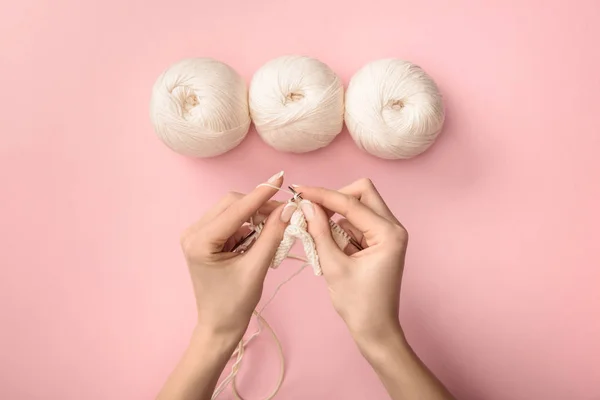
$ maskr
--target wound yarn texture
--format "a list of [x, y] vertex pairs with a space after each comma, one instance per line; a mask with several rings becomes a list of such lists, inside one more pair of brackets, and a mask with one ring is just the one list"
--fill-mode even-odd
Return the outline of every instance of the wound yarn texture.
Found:
[[180, 154], [196, 157], [213, 157], [224, 153], [239, 145], [249, 131], [250, 121], [247, 98], [247, 87], [243, 79], [234, 69], [219, 61], [209, 58], [188, 58], [180, 61], [169, 68], [160, 75], [153, 86], [150, 107], [150, 116], [157, 136], [170, 148]]
[[328, 145], [341, 131], [343, 127], [344, 101], [344, 92], [341, 80], [327, 65], [317, 59], [301, 56], [283, 56], [267, 62], [253, 76], [249, 91], [249, 105], [251, 116], [257, 131], [262, 139], [268, 144], [279, 151], [301, 153], [312, 151]]
[[345, 107], [345, 122], [350, 133], [358, 147], [373, 155], [385, 159], [407, 159], [422, 153], [432, 145], [441, 131], [445, 117], [442, 97], [435, 82], [422, 68], [407, 61], [396, 59], [385, 59], [372, 62], [363, 67], [352, 77], [346, 92]]

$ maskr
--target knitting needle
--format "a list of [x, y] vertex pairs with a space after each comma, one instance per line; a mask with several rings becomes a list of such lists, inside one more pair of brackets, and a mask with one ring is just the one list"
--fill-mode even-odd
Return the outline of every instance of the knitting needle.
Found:
[[295, 190], [292, 186], [288, 186], [288, 189], [292, 192], [293, 196], [293, 197], [290, 201], [304, 200], [303, 199], [300, 193], [295, 191]]

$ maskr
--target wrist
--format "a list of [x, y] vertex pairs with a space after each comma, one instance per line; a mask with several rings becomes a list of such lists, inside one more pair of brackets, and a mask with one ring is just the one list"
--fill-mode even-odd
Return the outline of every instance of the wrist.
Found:
[[247, 329], [250, 322], [251, 315], [246, 318], [244, 315], [238, 315], [225, 318], [217, 318], [201, 315], [199, 312], [192, 336], [192, 340], [209, 340], [216, 343], [220, 343], [225, 346], [232, 343], [236, 344], [241, 340]]
[[399, 323], [389, 324], [390, 325], [376, 327], [366, 330], [356, 330], [352, 331], [352, 335], [363, 356], [372, 364], [377, 364], [385, 362], [392, 354], [405, 353], [409, 352], [410, 348], [401, 327]]
[[177, 366], [156, 399], [173, 399], [210, 398], [220, 375], [231, 356], [237, 343], [237, 336], [216, 334], [198, 325], [193, 332], [188, 346]]
[[189, 351], [201, 353], [217, 359], [220, 358], [224, 358], [229, 359], [242, 337], [243, 334], [239, 334], [236, 332], [216, 332], [199, 325], [194, 328], [190, 342]]

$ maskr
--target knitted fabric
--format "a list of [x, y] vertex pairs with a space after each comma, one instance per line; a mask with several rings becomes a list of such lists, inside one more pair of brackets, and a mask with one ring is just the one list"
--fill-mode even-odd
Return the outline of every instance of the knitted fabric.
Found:
[[[301, 241], [307, 259], [307, 263], [312, 266], [314, 274], [318, 276], [322, 275], [322, 271], [314, 240], [307, 230], [307, 220], [299, 207], [293, 214], [289, 224], [285, 229], [284, 236], [275, 254], [271, 267], [276, 268], [287, 258], [289, 253], [297, 240]], [[341, 227], [331, 220], [329, 220], [332, 236], [339, 248], [343, 250], [348, 244], [350, 240], [349, 236]], [[264, 225], [262, 223], [254, 227], [259, 235]]]

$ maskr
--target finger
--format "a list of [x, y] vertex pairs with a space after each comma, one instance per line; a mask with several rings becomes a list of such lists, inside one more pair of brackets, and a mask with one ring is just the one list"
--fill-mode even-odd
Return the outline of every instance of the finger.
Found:
[[[259, 185], [251, 192], [240, 199], [233, 203], [209, 224], [211, 225], [209, 231], [214, 241], [223, 241], [232, 236], [235, 231], [254, 214], [273, 196], [277, 193], [277, 189], [270, 187]], [[269, 179], [269, 184], [279, 188], [283, 182], [283, 171]]]
[[[190, 231], [194, 231], [218, 217], [221, 213], [234, 203], [245, 196], [243, 193], [234, 192], [232, 191], [223, 197], [214, 205], [197, 221], [190, 227]], [[270, 200], [257, 211], [256, 216], [252, 216], [246, 221], [254, 224], [258, 224], [264, 220], [269, 214], [281, 204], [281, 202], [274, 200]]]
[[[337, 223], [341, 228], [359, 244], [360, 244], [363, 249], [369, 247], [365, 240], [363, 234], [346, 219], [340, 219]], [[345, 254], [351, 255], [359, 251], [361, 251], [351, 243], [349, 243], [344, 250]]]
[[322, 207], [328, 218], [332, 218], [336, 213], [335, 212], [328, 209], [322, 206]]
[[245, 225], [240, 228], [229, 238], [227, 240], [223, 246], [223, 251], [225, 252], [229, 252], [245, 237], [249, 234], [252, 230], [249, 226]]
[[327, 275], [329, 268], [329, 273], [334, 272], [336, 268], [344, 262], [346, 256], [338, 246], [332, 236], [328, 218], [323, 208], [307, 200], [300, 201], [300, 207], [306, 218], [308, 225], [308, 231], [314, 240], [324, 274]]
[[353, 196], [336, 191], [323, 188], [309, 187], [298, 187], [298, 191], [302, 191], [302, 197], [320, 205], [346, 218], [356, 227], [365, 234], [370, 231], [389, 225], [389, 221], [379, 215], [370, 209]]
[[339, 192], [356, 197], [359, 201], [367, 206], [381, 216], [395, 223], [400, 223], [393, 214], [379, 193], [371, 180], [366, 178], [362, 178], [343, 188], [339, 189]]
[[262, 206], [255, 214], [253, 214], [247, 222], [251, 223], [253, 225], [257, 225], [266, 220], [268, 216], [276, 210], [279, 206], [283, 204], [282, 202], [274, 200], [270, 200]]
[[[361, 202], [381, 215], [385, 217], [389, 215], [394, 216], [391, 212], [371, 180], [367, 178], [362, 178], [338, 190], [339, 192], [350, 195], [357, 198]], [[325, 209], [327, 215], [330, 217], [334, 215], [333, 211]]]
[[244, 196], [244, 194], [232, 191], [228, 193], [224, 196], [206, 212], [194, 225], [202, 225], [212, 220], [226, 209], [232, 204]]
[[[266, 273], [283, 238], [284, 232], [290, 218], [282, 218], [284, 208], [291, 207], [287, 205], [280, 205], [267, 219], [259, 237], [250, 249], [246, 252], [244, 257], [250, 260], [249, 264], [256, 267], [261, 272]], [[286, 208], [285, 216], [291, 216]], [[288, 203], [290, 204], [295, 207], [295, 203]]]

